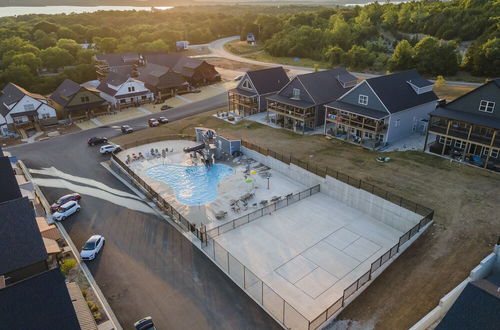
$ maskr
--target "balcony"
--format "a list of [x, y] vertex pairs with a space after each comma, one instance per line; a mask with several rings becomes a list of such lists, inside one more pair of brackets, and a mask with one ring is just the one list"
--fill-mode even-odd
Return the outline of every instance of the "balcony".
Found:
[[[431, 123], [429, 127], [429, 132], [440, 135], [446, 135], [447, 131], [449, 137], [455, 138], [467, 141], [468, 140], [474, 143], [478, 143], [483, 145], [490, 146], [492, 137], [492, 135], [488, 135], [480, 134], [472, 132], [469, 139], [469, 129], [450, 126], [449, 131], [447, 125], [436, 123]], [[500, 134], [497, 133], [493, 146], [500, 147]]]
[[301, 121], [311, 120], [315, 118], [315, 112], [311, 109], [305, 109], [294, 107], [276, 102], [268, 104], [268, 111], [274, 112], [281, 115]]

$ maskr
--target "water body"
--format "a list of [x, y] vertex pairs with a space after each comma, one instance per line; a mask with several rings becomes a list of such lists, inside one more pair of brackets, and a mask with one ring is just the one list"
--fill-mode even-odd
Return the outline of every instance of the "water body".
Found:
[[157, 165], [146, 170], [146, 174], [152, 178], [163, 182], [167, 184], [174, 190], [177, 201], [189, 206], [203, 205], [216, 200], [218, 192], [217, 189], [219, 183], [225, 178], [234, 173], [234, 170], [229, 166], [222, 164], [215, 164], [208, 168], [204, 166], [163, 165]]
[[[151, 11], [151, 7], [125, 6], [51, 6], [29, 7], [20, 7], [10, 6], [8, 7], [0, 7], [0, 17], [16, 16], [20, 15], [37, 14], [60, 14], [83, 13], [89, 13], [99, 11], [130, 11], [134, 10], [139, 11]], [[155, 7], [156, 9], [163, 10], [167, 10], [174, 7]]]

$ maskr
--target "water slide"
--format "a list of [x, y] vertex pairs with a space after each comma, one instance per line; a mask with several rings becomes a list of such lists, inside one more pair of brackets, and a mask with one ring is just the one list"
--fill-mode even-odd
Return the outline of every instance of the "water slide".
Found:
[[197, 151], [205, 148], [205, 144], [204, 143], [190, 148], [187, 147], [182, 150], [187, 153]]

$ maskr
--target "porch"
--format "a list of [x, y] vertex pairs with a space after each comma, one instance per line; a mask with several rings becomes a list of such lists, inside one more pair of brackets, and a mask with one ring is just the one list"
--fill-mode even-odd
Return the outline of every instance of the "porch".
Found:
[[288, 129], [298, 133], [304, 134], [308, 132], [316, 130], [316, 107], [312, 104], [305, 102], [299, 102], [305, 105], [295, 105], [276, 101], [268, 99], [267, 104], [268, 120], [272, 123], [282, 128]]
[[233, 89], [228, 91], [228, 98], [229, 110], [235, 113], [241, 117], [245, 117], [253, 115], [258, 113], [259, 111], [258, 97], [257, 94], [243, 91], [237, 89]]

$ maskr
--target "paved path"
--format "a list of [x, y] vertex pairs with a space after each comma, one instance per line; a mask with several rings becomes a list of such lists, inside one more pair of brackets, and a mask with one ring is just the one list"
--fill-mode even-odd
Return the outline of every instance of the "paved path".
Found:
[[[303, 67], [297, 66], [276, 64], [276, 63], [263, 62], [245, 58], [234, 54], [229, 52], [224, 49], [225, 44], [231, 41], [237, 40], [241, 37], [237, 36], [230, 37], [216, 40], [209, 44], [209, 48], [213, 55], [231, 60], [263, 66], [271, 67], [280, 65], [289, 71], [290, 75], [294, 76], [300, 74], [309, 73], [314, 71], [314, 69], [309, 67]], [[455, 86], [465, 86], [476, 87], [482, 84], [460, 81], [447, 81], [445, 84]], [[366, 78], [364, 79], [380, 76], [378, 75], [365, 73], [355, 72], [350, 72], [360, 78]]]
[[136, 108], [146, 114], [152, 114], [152, 112], [141, 106]]
[[[73, 190], [82, 192], [82, 212], [61, 222], [75, 244], [79, 248], [92, 234], [99, 233], [106, 237], [106, 245], [102, 253], [94, 261], [86, 263], [124, 329], [132, 329], [134, 321], [148, 315], [152, 316], [159, 329], [280, 329], [277, 323], [270, 317], [189, 241], [168, 223], [151, 210], [148, 205], [130, 195], [131, 191], [99, 164], [110, 157], [98, 154], [98, 147], [87, 147], [86, 140], [92, 136], [105, 136], [109, 138], [121, 134], [119, 128], [123, 124], [130, 124], [135, 130], [146, 129], [147, 119], [156, 116], [152, 114], [119, 123], [114, 126], [105, 126], [52, 138], [44, 141], [7, 148], [31, 169], [56, 168], [66, 174], [48, 171], [34, 171], [33, 177], [42, 183], [41, 188], [49, 201]], [[227, 105], [227, 97], [222, 94], [215, 97], [181, 106], [176, 109], [162, 112], [172, 121]], [[71, 146], [62, 152], [61, 145]]]

